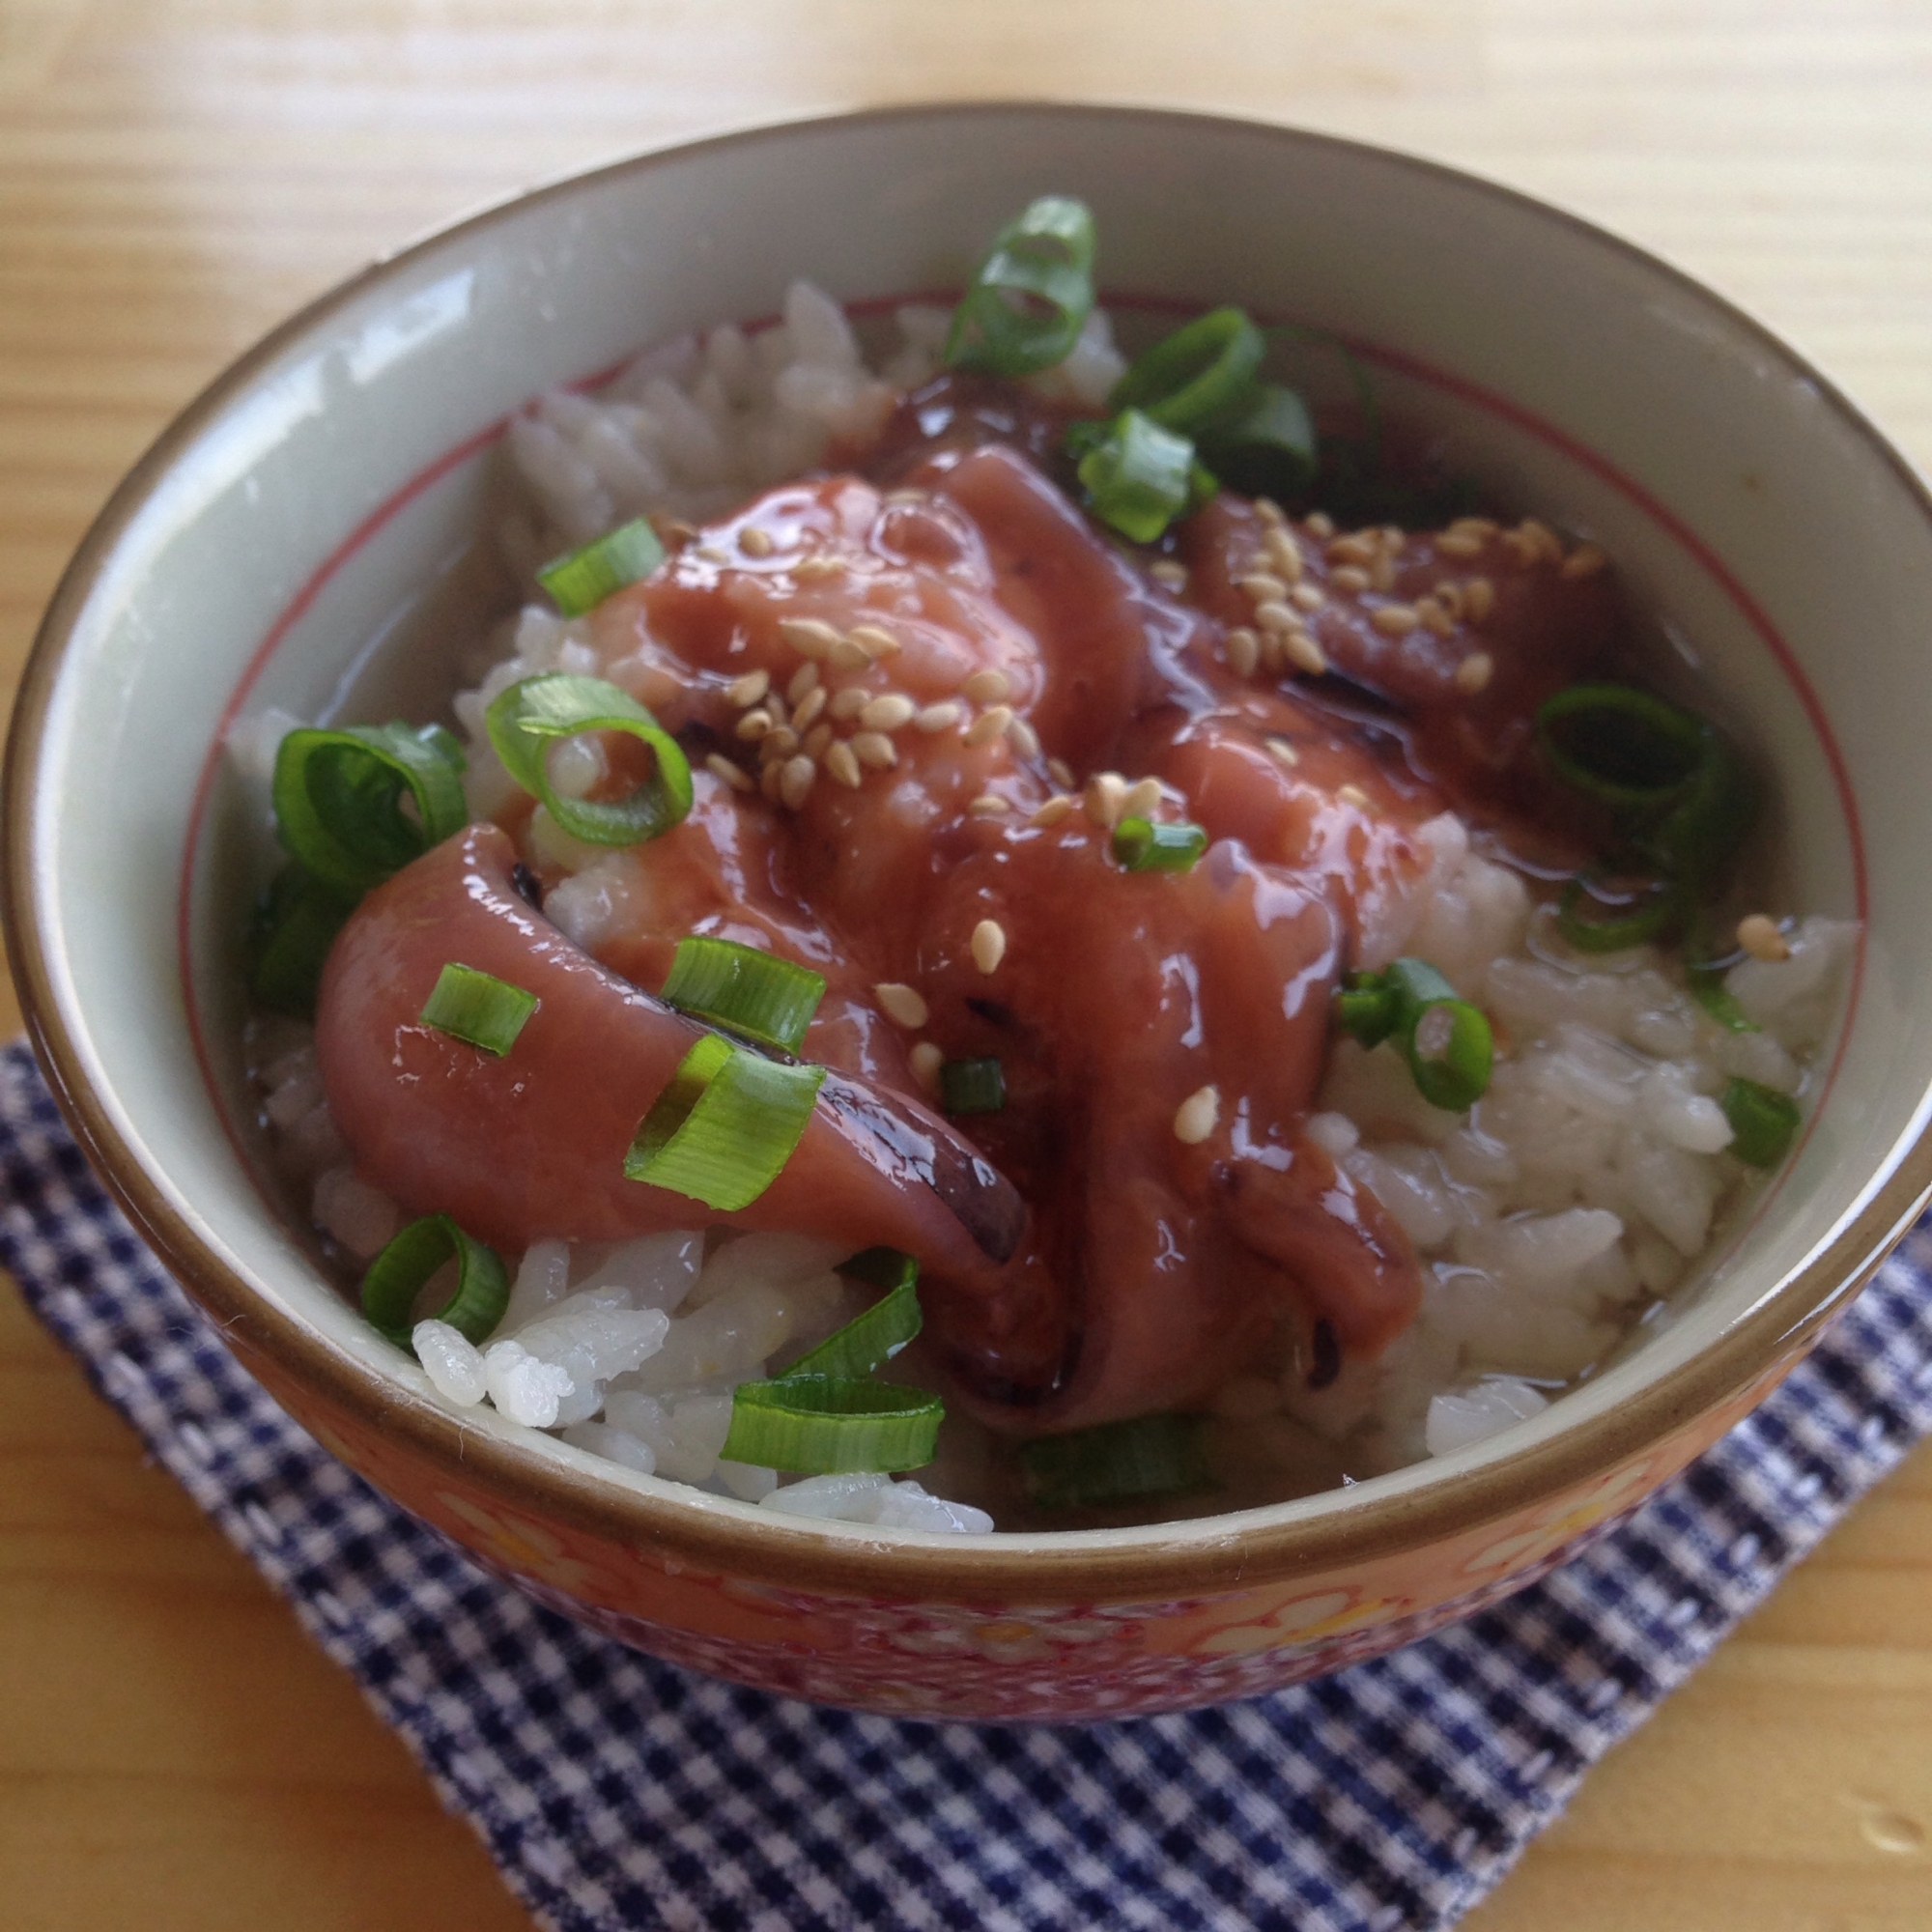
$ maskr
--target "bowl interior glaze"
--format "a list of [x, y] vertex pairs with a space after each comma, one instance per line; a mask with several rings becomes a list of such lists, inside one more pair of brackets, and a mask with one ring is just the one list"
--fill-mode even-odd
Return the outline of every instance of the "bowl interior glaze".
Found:
[[980, 106], [885, 112], [736, 136], [616, 165], [490, 211], [377, 266], [286, 325], [200, 398], [141, 463], [90, 535], [50, 609], [25, 685], [9, 761], [9, 942], [43, 1058], [89, 1149], [172, 1268], [287, 1369], [444, 1456], [456, 1438], [418, 1373], [362, 1324], [270, 1203], [241, 1072], [235, 943], [259, 828], [214, 749], [242, 707], [325, 713], [348, 687], [431, 709], [444, 660], [383, 652], [382, 639], [424, 634], [419, 608], [475, 537], [502, 420], [535, 390], [605, 373], [640, 346], [724, 319], [767, 316], [799, 274], [856, 305], [954, 286], [1001, 219], [1046, 188], [1084, 196], [1095, 209], [1104, 290], [1124, 308], [1233, 303], [1340, 334], [1369, 362], [1391, 409], [1432, 425], [1498, 496], [1597, 539], [1780, 780], [1779, 831], [1794, 907], [1863, 919], [1867, 936], [1829, 1093], [1795, 1160], [1725, 1241], [1694, 1301], [1635, 1354], [1508, 1435], [1340, 1493], [1155, 1529], [962, 1543], [793, 1521], [622, 1470], [482, 1416], [467, 1450], [534, 1506], [777, 1564], [804, 1550], [830, 1576], [891, 1544], [903, 1585], [978, 1594], [1040, 1560], [1081, 1587], [1174, 1588], [1435, 1537], [1577, 1478], [1738, 1393], [1811, 1335], [1913, 1217], [1932, 1180], [1922, 1138], [1932, 1071], [1932, 1010], [1910, 993], [1932, 975], [1932, 906], [1918, 766], [1930, 721], [1918, 653], [1932, 592], [1932, 507], [1905, 466], [1831, 386], [1753, 324], [1670, 270], [1580, 223], [1484, 183], [1378, 151], [1277, 128], [1131, 110]]

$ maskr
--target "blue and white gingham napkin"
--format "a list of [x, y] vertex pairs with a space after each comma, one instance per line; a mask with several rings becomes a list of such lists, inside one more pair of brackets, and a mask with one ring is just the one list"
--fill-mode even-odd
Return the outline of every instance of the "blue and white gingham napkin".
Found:
[[1760, 1410], [1587, 1554], [1472, 1621], [1321, 1683], [1192, 1715], [1058, 1728], [923, 1724], [827, 1710], [727, 1685], [647, 1660], [552, 1614], [478, 1570], [322, 1451], [242, 1371], [111, 1206], [62, 1123], [24, 1044], [0, 1047], [0, 1259], [99, 1387], [415, 1751], [445, 1804], [474, 1825], [513, 1889], [557, 1932], [1088, 1932], [1113, 1926], [1161, 1932], [1380, 1932], [1447, 1926], [1493, 1886], [1602, 1752], [1639, 1722], [1932, 1422], [1932, 1223], [1918, 1231], [1811, 1358]]

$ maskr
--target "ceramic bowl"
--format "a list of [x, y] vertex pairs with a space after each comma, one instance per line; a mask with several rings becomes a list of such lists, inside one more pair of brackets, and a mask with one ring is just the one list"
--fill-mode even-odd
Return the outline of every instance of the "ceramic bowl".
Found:
[[[808, 1698], [927, 1716], [1078, 1718], [1193, 1705], [1260, 1691], [1386, 1649], [1522, 1586], [1664, 1481], [1751, 1407], [1800, 1357], [1918, 1210], [1932, 1179], [1924, 1130], [1932, 1048], [1932, 898], [1921, 777], [1932, 719], [1923, 668], [1924, 611], [1932, 609], [1932, 504], [1902, 463], [1834, 389], [1759, 327], [1670, 269], [1562, 213], [1444, 168], [1293, 130], [1155, 112], [974, 105], [884, 112], [743, 134], [640, 157], [523, 196], [373, 267], [281, 327], [199, 398], [146, 456], [88, 535], [46, 617], [22, 689], [7, 771], [8, 941], [43, 1061], [80, 1138], [141, 1231], [286, 1409], [380, 1489], [550, 1605], [666, 1659]], [[503, 419], [536, 389], [607, 371], [639, 346], [718, 320], [767, 315], [798, 274], [856, 305], [954, 285], [1002, 218], [1045, 189], [1083, 195], [1095, 209], [1108, 292], [1169, 305], [1236, 303], [1347, 337], [1396, 410], [1432, 427], [1496, 491], [1598, 538], [1778, 774], [1791, 904], [1865, 922], [1859, 975], [1826, 1094], [1795, 1159], [1726, 1240], [1680, 1319], [1626, 1360], [1507, 1435], [1351, 1489], [1239, 1514], [1136, 1530], [956, 1539], [804, 1522], [629, 1472], [472, 1411], [458, 1419], [321, 1274], [267, 1189], [240, 1057], [236, 935], [249, 827], [215, 747], [243, 702], [317, 716], [348, 681], [433, 711], [444, 667], [383, 654], [383, 640], [474, 531]]]

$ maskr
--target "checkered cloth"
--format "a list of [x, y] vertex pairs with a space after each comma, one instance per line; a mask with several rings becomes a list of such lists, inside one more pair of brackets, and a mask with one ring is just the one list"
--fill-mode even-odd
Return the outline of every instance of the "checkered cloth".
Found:
[[321, 1450], [247, 1377], [115, 1211], [67, 1133], [23, 1044], [0, 1048], [0, 1258], [101, 1390], [412, 1747], [447, 1805], [470, 1820], [515, 1890], [557, 1932], [719, 1928], [794, 1932], [1050, 1932], [1118, 1928], [1386, 1932], [1449, 1925], [1493, 1886], [1595, 1759], [1640, 1721], [1932, 1422], [1932, 1223], [1916, 1234], [1813, 1356], [1762, 1408], [1616, 1532], [1541, 1583], [1458, 1627], [1329, 1679], [1258, 1700], [1187, 1715], [1065, 1728], [921, 1724], [817, 1708], [691, 1675], [586, 1633], [480, 1572]]

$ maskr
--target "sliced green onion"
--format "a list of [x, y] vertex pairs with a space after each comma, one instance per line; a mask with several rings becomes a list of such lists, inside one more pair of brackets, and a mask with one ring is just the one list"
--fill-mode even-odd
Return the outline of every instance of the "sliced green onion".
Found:
[[944, 1062], [939, 1070], [943, 1109], [950, 1116], [982, 1114], [1002, 1111], [1007, 1103], [1002, 1064], [996, 1057]]
[[1336, 996], [1337, 1024], [1367, 1047], [1393, 1037], [1424, 1099], [1447, 1111], [1466, 1111], [1487, 1091], [1493, 1065], [1493, 1037], [1490, 1023], [1480, 1009], [1459, 997], [1445, 976], [1423, 960], [1406, 957], [1396, 960], [1381, 974], [1355, 973]]
[[661, 996], [668, 1004], [737, 1034], [796, 1055], [827, 986], [821, 975], [753, 948], [726, 940], [694, 935], [681, 940]]
[[1044, 1509], [1063, 1510], [1179, 1492], [1208, 1486], [1211, 1479], [1202, 1447], [1199, 1418], [1184, 1415], [1157, 1414], [1029, 1440], [1017, 1453], [1030, 1498]]
[[256, 906], [244, 952], [249, 990], [259, 1005], [300, 1018], [312, 1018], [323, 968], [331, 944], [353, 909], [353, 901], [322, 884], [298, 864], [291, 861], [274, 878]]
[[932, 1461], [945, 1406], [930, 1392], [874, 1380], [810, 1376], [739, 1384], [734, 1391], [729, 1432], [720, 1453], [724, 1459], [773, 1468], [812, 1473], [881, 1473], [917, 1468]]
[[[1668, 880], [1642, 881], [1628, 895], [1608, 895], [1600, 883], [1581, 876], [1568, 881], [1557, 902], [1556, 923], [1561, 935], [1578, 952], [1607, 954], [1664, 937], [1681, 924], [1689, 909], [1689, 893], [1682, 884]], [[1585, 905], [1594, 905], [1601, 910], [1586, 914]]]
[[881, 1299], [789, 1366], [779, 1380], [802, 1378], [860, 1378], [870, 1376], [919, 1335], [923, 1320], [917, 1293], [918, 1264], [913, 1256], [896, 1254], [900, 1266], [897, 1280]]
[[1634, 844], [1662, 867], [1693, 881], [1710, 880], [1735, 852], [1750, 828], [1756, 813], [1756, 786], [1747, 767], [1729, 741], [1706, 721], [1698, 720], [1704, 753], [1687, 792], [1654, 825], [1634, 832]]
[[1545, 701], [1536, 715], [1538, 744], [1558, 775], [1574, 788], [1619, 810], [1652, 810], [1680, 799], [1697, 773], [1707, 752], [1703, 721], [1645, 692], [1618, 684], [1599, 683], [1570, 687]]
[[1117, 412], [1136, 408], [1161, 427], [1198, 440], [1210, 426], [1235, 421], [1252, 408], [1265, 345], [1263, 334], [1239, 308], [1226, 307], [1203, 315], [1170, 334], [1135, 361], [1113, 390], [1107, 406]]
[[1770, 1167], [1778, 1163], [1788, 1151], [1801, 1121], [1800, 1108], [1791, 1097], [1762, 1084], [1738, 1077], [1730, 1081], [1719, 1102], [1735, 1137], [1728, 1151], [1749, 1166]]
[[271, 791], [278, 837], [286, 849], [315, 879], [344, 895], [357, 896], [466, 825], [469, 814], [461, 781], [466, 759], [454, 736], [440, 724], [417, 728], [393, 722], [385, 725], [294, 729], [285, 736], [278, 751]]
[[1212, 431], [1203, 441], [1204, 453], [1224, 484], [1253, 496], [1266, 495], [1278, 500], [1294, 498], [1313, 487], [1318, 468], [1318, 442], [1313, 421], [1302, 398], [1290, 388], [1268, 384], [1260, 387], [1250, 408], [1235, 421]]
[[419, 1015], [421, 1022], [496, 1056], [505, 1056], [541, 1002], [535, 994], [459, 962], [446, 963]]
[[538, 569], [537, 578], [564, 616], [577, 616], [589, 611], [619, 589], [647, 577], [665, 560], [666, 551], [650, 524], [641, 517]]
[[1078, 338], [1094, 304], [1094, 228], [1090, 210], [1078, 200], [1050, 196], [1037, 199], [998, 236], [954, 313], [944, 355], [947, 365], [1014, 378], [1063, 362]]
[[1121, 819], [1113, 838], [1113, 854], [1125, 871], [1134, 872], [1153, 869], [1185, 871], [1191, 868], [1206, 851], [1208, 839], [1204, 827], [1190, 822], [1154, 822], [1136, 815]]
[[452, 1259], [457, 1264], [457, 1287], [447, 1303], [430, 1318], [457, 1328], [472, 1344], [481, 1346], [501, 1320], [508, 1301], [509, 1284], [504, 1264], [495, 1251], [470, 1237], [448, 1216], [438, 1213], [410, 1223], [381, 1251], [363, 1277], [359, 1297], [364, 1314], [384, 1335], [407, 1349], [417, 1317], [412, 1313], [418, 1295], [434, 1274]]
[[1106, 435], [1081, 457], [1076, 472], [1094, 516], [1136, 543], [1151, 543], [1195, 500], [1197, 465], [1192, 441], [1161, 428], [1140, 411], [1126, 410], [1115, 418]]
[[1739, 1034], [1755, 1033], [1761, 1030], [1748, 1016], [1742, 1005], [1723, 983], [1721, 966], [1711, 963], [1689, 966], [1687, 976], [1692, 996], [1713, 1019], [1728, 1031]]
[[[694, 786], [684, 753], [645, 708], [618, 687], [598, 678], [553, 671], [526, 679], [506, 689], [490, 705], [485, 720], [492, 744], [515, 782], [539, 798], [564, 832], [586, 842], [619, 847], [657, 838], [682, 820], [691, 809]], [[616, 730], [637, 738], [654, 753], [652, 776], [625, 799], [604, 802], [563, 798], [553, 789], [548, 773], [548, 753], [554, 742], [592, 730]]]
[[781, 1064], [711, 1033], [693, 1045], [671, 1081], [644, 1117], [624, 1164], [626, 1177], [694, 1198], [722, 1212], [738, 1211], [758, 1198], [779, 1176], [803, 1135], [827, 1070], [823, 1066]]

